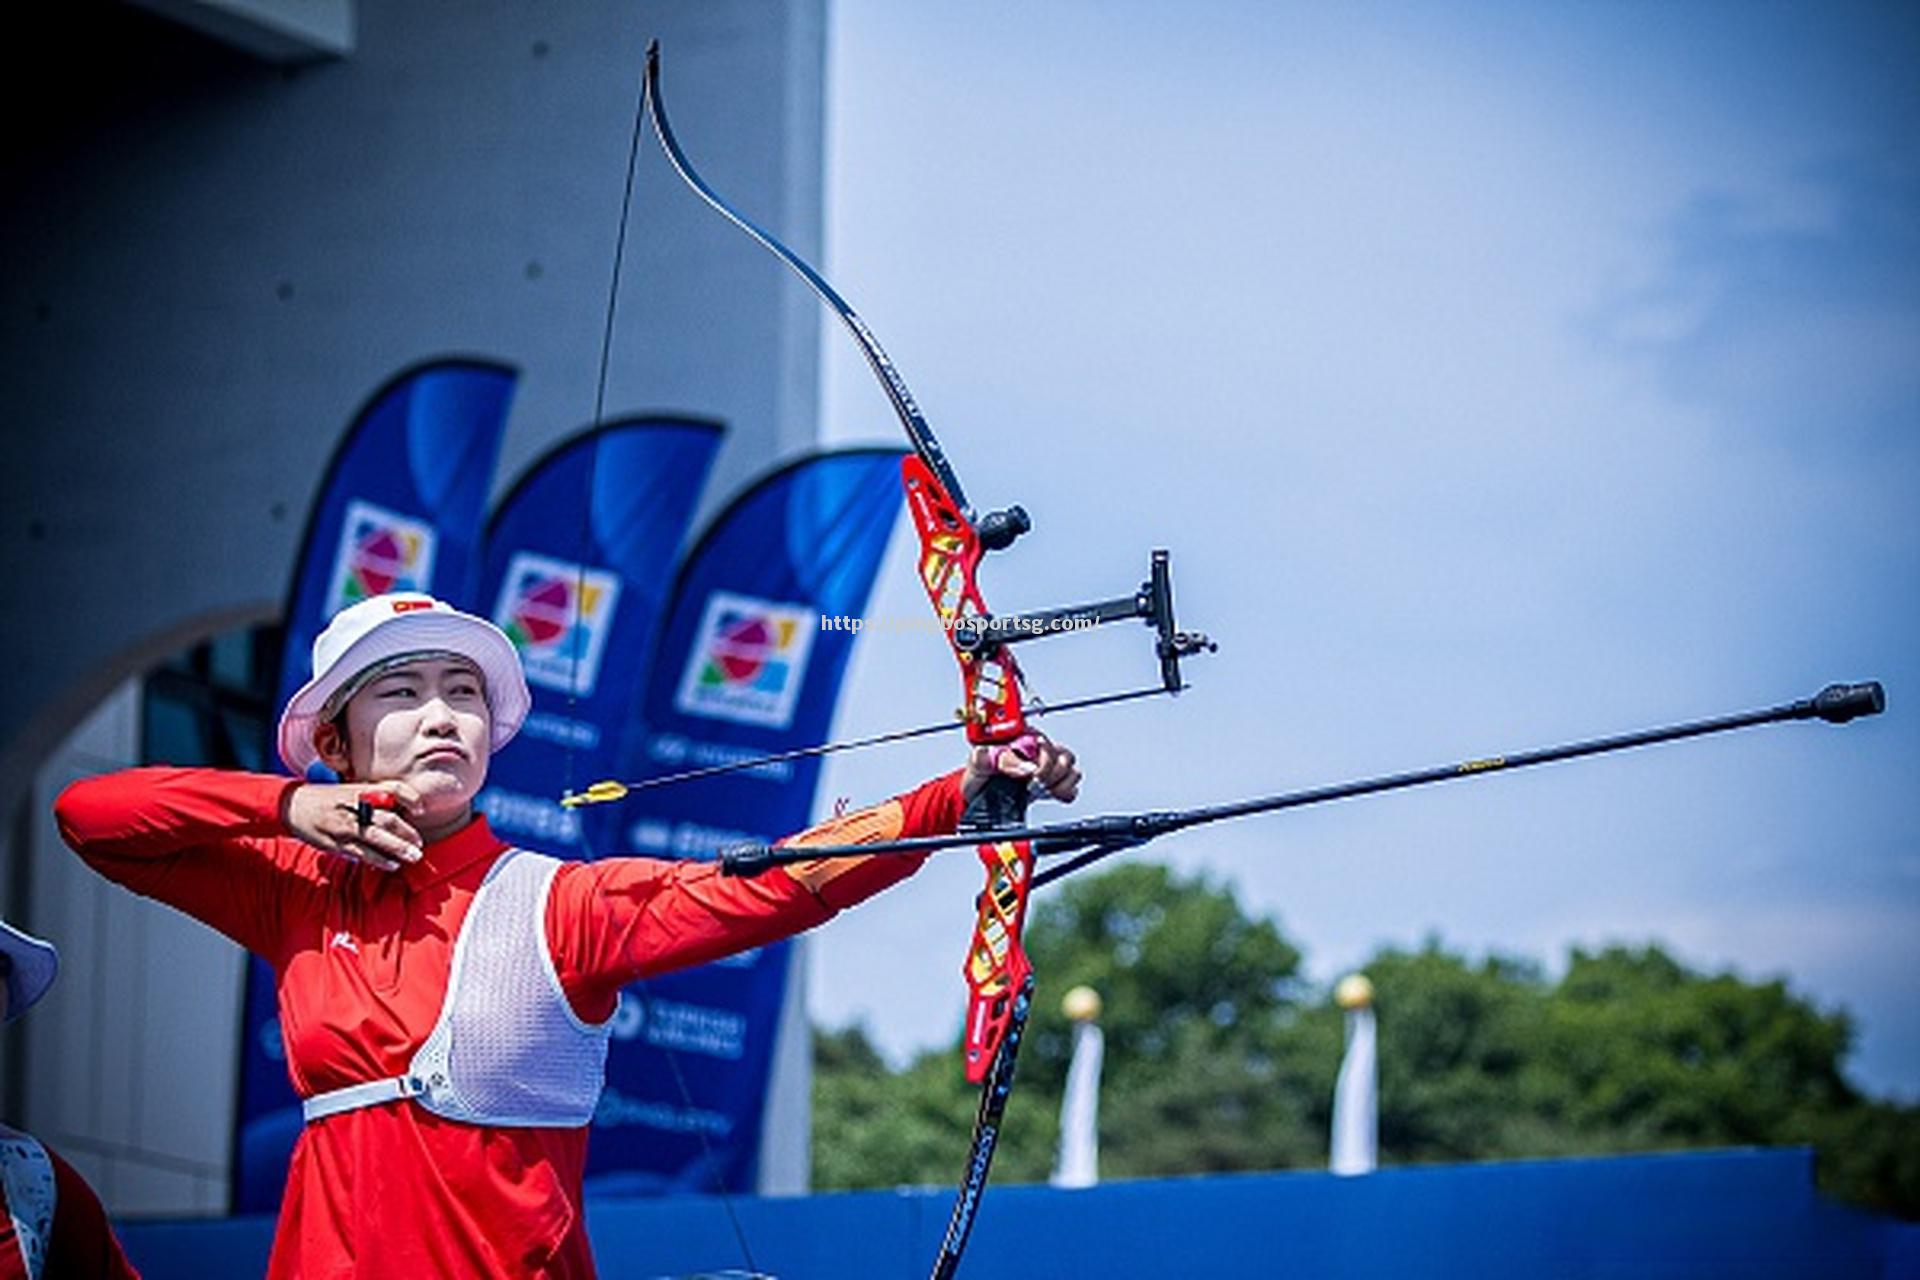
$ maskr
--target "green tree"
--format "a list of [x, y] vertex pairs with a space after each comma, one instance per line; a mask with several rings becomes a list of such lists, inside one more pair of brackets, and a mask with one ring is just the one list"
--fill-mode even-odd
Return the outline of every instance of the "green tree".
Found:
[[[1822, 1188], [1861, 1204], [1920, 1218], [1920, 1109], [1863, 1099], [1841, 1073], [1854, 1031], [1845, 1013], [1823, 1011], [1777, 982], [1692, 972], [1657, 946], [1575, 950], [1557, 983], [1529, 960], [1497, 955], [1473, 961], [1429, 939], [1418, 950], [1382, 949], [1367, 963], [1379, 1023], [1380, 1145], [1383, 1162], [1451, 1161], [1736, 1145], [1815, 1145]], [[1101, 993], [1106, 1049], [1101, 1108], [1102, 1176], [1125, 1177], [1323, 1165], [1345, 1015], [1300, 975], [1301, 954], [1272, 921], [1248, 916], [1227, 887], [1137, 862], [1072, 884], [1034, 905], [1026, 944], [1041, 977], [995, 1175], [1008, 1180], [1042, 1179], [1050, 1168], [1072, 1035], [1059, 996], [1080, 983]], [[822, 1188], [951, 1182], [957, 1177], [977, 1099], [958, 1069], [958, 1044], [890, 1072], [858, 1028], [818, 1036], [814, 1182]]]
[[1050, 978], [1045, 996], [1037, 1001], [1022, 1082], [1045, 1102], [1048, 1143], [1037, 1176], [1050, 1164], [1071, 1044], [1071, 1025], [1059, 1008], [1061, 992], [1082, 983], [1101, 993], [1106, 1047], [1101, 1121], [1103, 1174], [1118, 1177], [1270, 1168], [1309, 1157], [1306, 1115], [1312, 1087], [1288, 1069], [1297, 1061], [1280, 1052], [1308, 988], [1299, 979], [1300, 954], [1272, 921], [1249, 917], [1230, 890], [1202, 876], [1178, 877], [1161, 865], [1138, 863], [1074, 884], [1036, 904], [1027, 941], [1037, 972]]
[[[1058, 1004], [1064, 991], [1083, 983], [1102, 993], [1107, 1050], [1102, 1109], [1103, 1169], [1111, 1176], [1265, 1168], [1310, 1157], [1306, 1091], [1288, 1075], [1284, 1033], [1307, 989], [1298, 979], [1299, 953], [1270, 921], [1249, 918], [1230, 892], [1201, 877], [1182, 879], [1156, 864], [1137, 864], [1075, 883], [1034, 904], [1025, 945], [1041, 976], [995, 1174], [1007, 1180], [1043, 1180], [1052, 1164], [1072, 1031]], [[820, 1188], [946, 1182], [957, 1177], [978, 1093], [960, 1076], [958, 1046], [922, 1055], [901, 1072], [889, 1074], [858, 1031], [824, 1032], [818, 1041], [815, 1100], [815, 1182]]]
[[1514, 1104], [1529, 1091], [1541, 1021], [1544, 984], [1536, 966], [1506, 957], [1491, 957], [1475, 965], [1431, 939], [1418, 952], [1383, 950], [1364, 966], [1374, 988], [1379, 1027], [1379, 1136], [1384, 1161], [1460, 1160], [1556, 1149], [1549, 1135], [1535, 1132], [1534, 1120]]
[[1811, 1134], [1809, 1119], [1859, 1105], [1861, 1100], [1839, 1070], [1853, 1032], [1844, 1014], [1825, 1015], [1775, 981], [1754, 985], [1729, 974], [1704, 976], [1689, 972], [1656, 947], [1574, 952], [1567, 973], [1550, 1000], [1545, 1049], [1557, 1072], [1557, 1091], [1535, 1103], [1554, 1106], [1581, 1132], [1640, 1138], [1661, 1145], [1729, 1145], [1802, 1140]]
[[890, 1072], [863, 1028], [856, 1026], [837, 1031], [815, 1032], [813, 1185], [821, 1190], [935, 1183], [957, 1176], [971, 1115], [970, 1092], [951, 1058], [939, 1063], [937, 1055], [925, 1055], [908, 1071]]

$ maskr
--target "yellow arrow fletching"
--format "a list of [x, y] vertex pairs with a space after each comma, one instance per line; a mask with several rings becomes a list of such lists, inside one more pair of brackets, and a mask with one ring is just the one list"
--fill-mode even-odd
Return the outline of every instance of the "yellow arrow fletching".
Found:
[[628, 787], [621, 782], [608, 780], [594, 783], [581, 792], [567, 794], [559, 801], [564, 808], [577, 808], [589, 804], [617, 801], [628, 795]]

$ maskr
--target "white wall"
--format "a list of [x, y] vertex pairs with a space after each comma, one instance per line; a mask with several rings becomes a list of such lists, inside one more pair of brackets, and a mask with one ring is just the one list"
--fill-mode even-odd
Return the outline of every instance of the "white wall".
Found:
[[[199, 635], [277, 614], [305, 513], [338, 435], [368, 395], [403, 365], [450, 352], [499, 357], [523, 373], [501, 457], [501, 482], [590, 418], [636, 92], [647, 38], [659, 36], [674, 124], [708, 178], [805, 254], [817, 256], [820, 220], [823, 3], [713, 0], [654, 3], [388, 0], [361, 8], [352, 56], [295, 70], [267, 66], [143, 11], [111, 6], [34, 6], [11, 34], [39, 48], [50, 77], [31, 92], [30, 120], [6, 146], [0, 212], [9, 265], [0, 285], [0, 363], [9, 400], [0, 431], [0, 568], [33, 623], [0, 631], [0, 802], [11, 806], [52, 744], [122, 679]], [[649, 145], [638, 176], [608, 396], [610, 414], [660, 408], [722, 418], [733, 430], [712, 490], [721, 493], [816, 439], [818, 306], [778, 263], [697, 202]], [[7, 104], [28, 111], [27, 91], [14, 85]]]
[[[557, 440], [590, 422], [628, 147], [647, 39], [659, 37], [673, 124], [706, 177], [805, 256], [819, 258], [825, 0], [678, 0], [649, 3], [388, 0], [359, 6], [352, 55], [292, 70], [264, 64], [148, 12], [113, 6], [44, 6], [15, 16], [12, 35], [38, 50], [47, 79], [1, 90], [21, 127], [0, 152], [0, 221], [10, 265], [0, 283], [0, 364], [10, 401], [0, 421], [0, 562], [13, 604], [0, 652], [0, 812], [21, 815], [1, 836], [0, 902], [10, 918], [60, 942], [65, 969], [52, 995], [4, 1039], [18, 1121], [64, 1151], [118, 1214], [217, 1212], [225, 1209], [242, 956], [205, 928], [97, 881], [57, 843], [48, 805], [66, 780], [134, 761], [139, 740], [136, 678], [155, 662], [206, 636], [278, 615], [308, 505], [336, 441], [366, 397], [401, 367], [445, 353], [492, 356], [521, 370], [494, 493]], [[704, 506], [816, 440], [818, 305], [786, 271], [687, 193], [649, 142], [637, 178], [607, 402], [609, 416], [653, 409], [721, 418], [731, 429]], [[804, 1189], [808, 1041], [801, 1016], [783, 1028], [777, 1075], [788, 1091], [763, 1161], [775, 1190]]]
[[[35, 931], [57, 942], [62, 968], [53, 989], [22, 1023], [26, 1034], [24, 1127], [66, 1155], [116, 1214], [217, 1213], [225, 1210], [237, 1071], [244, 952], [187, 916], [130, 894], [95, 875], [63, 846], [50, 819], [32, 826], [30, 917]], [[32, 812], [47, 815], [58, 792], [73, 779], [138, 763], [139, 691], [137, 682], [127, 682], [58, 748], [35, 781]]]

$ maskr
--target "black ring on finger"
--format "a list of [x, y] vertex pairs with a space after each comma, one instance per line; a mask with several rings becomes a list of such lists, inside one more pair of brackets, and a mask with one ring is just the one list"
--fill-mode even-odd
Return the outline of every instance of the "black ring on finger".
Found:
[[371, 825], [375, 808], [368, 800], [362, 798], [357, 800], [354, 810], [360, 832], [363, 836]]

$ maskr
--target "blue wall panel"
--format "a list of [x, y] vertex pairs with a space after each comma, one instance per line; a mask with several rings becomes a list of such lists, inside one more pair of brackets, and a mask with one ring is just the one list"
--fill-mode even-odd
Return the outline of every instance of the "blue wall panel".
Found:
[[[1669, 1280], [1706, 1276], [1765, 1280], [1920, 1280], [1920, 1230], [1824, 1201], [1813, 1192], [1811, 1151], [1734, 1151], [1390, 1169], [1358, 1179], [1313, 1172], [1133, 1181], [1068, 1192], [1037, 1186], [991, 1187], [962, 1273], [978, 1276], [1338, 1276], [1346, 1280], [1500, 1280], [1549, 1276], [1593, 1280]], [[916, 1279], [926, 1274], [944, 1228], [952, 1194], [943, 1188], [740, 1200], [731, 1203], [757, 1266], [785, 1280]], [[589, 1225], [602, 1273], [643, 1280], [746, 1267], [725, 1204], [712, 1198], [590, 1201]], [[271, 1221], [254, 1218], [192, 1223], [127, 1223], [122, 1238], [149, 1279], [260, 1274], [271, 1235]]]

